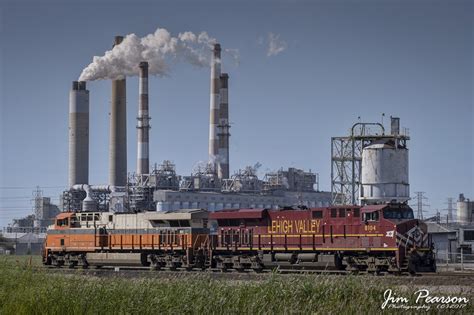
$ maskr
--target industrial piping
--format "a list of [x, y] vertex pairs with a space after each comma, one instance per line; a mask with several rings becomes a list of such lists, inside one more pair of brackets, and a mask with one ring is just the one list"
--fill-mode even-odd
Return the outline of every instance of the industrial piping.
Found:
[[88, 184], [89, 160], [89, 92], [86, 88], [86, 81], [73, 81], [69, 97], [69, 188], [76, 184]]
[[220, 77], [220, 97], [219, 120], [219, 131], [218, 136], [219, 142], [218, 157], [218, 178], [223, 179], [229, 179], [229, 135], [230, 137], [229, 128], [230, 128], [229, 121], [229, 115], [228, 92], [228, 79], [229, 77], [227, 73], [223, 73]]
[[97, 201], [93, 199], [93, 192], [101, 192], [110, 193], [114, 191], [116, 187], [112, 187], [107, 185], [93, 185], [81, 184], [71, 185], [71, 190], [82, 191], [86, 192], [86, 196], [84, 200], [82, 202], [82, 211], [96, 211], [97, 209]]
[[[110, 114], [110, 131], [109, 154], [109, 183], [113, 186], [125, 186], [127, 181], [127, 152], [126, 119], [126, 80], [124, 77], [123, 79], [113, 80], [112, 85], [111, 107]], [[114, 46], [120, 44], [123, 40], [123, 36], [116, 36], [115, 39]]]
[[139, 86], [139, 107], [137, 121], [137, 147], [137, 174], [149, 174], [149, 131], [150, 127], [149, 122], [150, 119], [149, 114], [149, 108], [148, 104], [149, 100], [148, 95], [148, 62], [140, 62], [139, 67], [140, 67]]
[[218, 153], [218, 132], [219, 116], [220, 96], [220, 92], [221, 56], [221, 49], [220, 44], [214, 44], [211, 66], [210, 96], [210, 109], [209, 144], [209, 160], [213, 165], [215, 170], [217, 170], [217, 162], [219, 158]]

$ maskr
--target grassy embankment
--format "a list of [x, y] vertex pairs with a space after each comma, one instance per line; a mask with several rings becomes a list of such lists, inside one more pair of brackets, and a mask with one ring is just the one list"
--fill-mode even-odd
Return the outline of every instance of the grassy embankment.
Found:
[[[274, 314], [339, 314], [378, 314], [383, 300], [383, 293], [387, 288], [382, 279], [358, 276], [352, 277], [319, 276], [313, 275], [293, 277], [274, 275], [263, 281], [250, 281], [214, 280], [205, 275], [193, 275], [166, 279], [152, 278], [123, 279], [114, 277], [102, 278], [46, 272], [37, 268], [40, 263], [39, 258], [0, 257], [0, 314], [109, 314], [126, 313], [147, 314], [156, 313], [191, 314], [253, 314], [257, 313]], [[395, 291], [406, 296], [416, 289], [410, 287], [405, 292], [395, 289]], [[463, 309], [465, 313], [473, 313], [472, 302], [467, 309]], [[405, 312], [400, 310], [391, 310], [395, 313]]]

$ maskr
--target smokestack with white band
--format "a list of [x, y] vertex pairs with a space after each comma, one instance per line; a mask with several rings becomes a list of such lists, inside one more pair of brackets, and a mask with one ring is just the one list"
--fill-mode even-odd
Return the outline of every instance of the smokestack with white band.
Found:
[[[110, 114], [110, 131], [109, 154], [109, 182], [111, 186], [125, 186], [127, 181], [127, 149], [126, 126], [126, 80], [124, 77], [123, 79], [113, 80], [112, 85], [111, 107]], [[123, 40], [123, 36], [116, 36], [115, 39], [114, 46], [120, 44]]]
[[220, 97], [219, 120], [219, 131], [218, 136], [219, 142], [218, 157], [218, 178], [223, 179], [229, 179], [229, 135], [230, 137], [229, 128], [230, 128], [229, 121], [229, 115], [228, 92], [228, 79], [229, 77], [227, 73], [223, 73], [220, 77]]
[[137, 155], [137, 174], [149, 174], [149, 128], [150, 130], [149, 121], [149, 108], [148, 101], [149, 103], [148, 92], [148, 62], [140, 62], [139, 67], [140, 67], [139, 82], [139, 108], [137, 120], [138, 120], [137, 129], [137, 142], [138, 146]]
[[218, 155], [218, 131], [219, 117], [220, 95], [220, 91], [221, 57], [221, 49], [220, 44], [214, 44], [213, 54], [211, 64], [211, 71], [210, 94], [210, 119], [209, 142], [209, 161], [214, 164], [216, 170], [217, 169], [216, 164], [219, 158]]
[[73, 81], [72, 89], [71, 89], [69, 97], [69, 188], [76, 184], [88, 184], [89, 158], [89, 92], [86, 88], [86, 81]]

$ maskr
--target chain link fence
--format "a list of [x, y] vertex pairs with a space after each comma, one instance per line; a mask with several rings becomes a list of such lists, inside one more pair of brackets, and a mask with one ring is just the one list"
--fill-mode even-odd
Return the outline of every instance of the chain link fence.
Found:
[[436, 254], [437, 271], [474, 271], [474, 255], [471, 251], [467, 252], [461, 249], [459, 252], [439, 251]]

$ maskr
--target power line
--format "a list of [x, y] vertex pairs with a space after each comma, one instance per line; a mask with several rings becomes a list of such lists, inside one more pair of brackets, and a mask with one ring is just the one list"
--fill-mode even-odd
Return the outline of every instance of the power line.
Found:
[[32, 190], [38, 188], [36, 187], [40, 187], [42, 189], [53, 189], [64, 188], [67, 186], [0, 186], [0, 189], [8, 190], [10, 189], [14, 190], [15, 189], [25, 189]]

